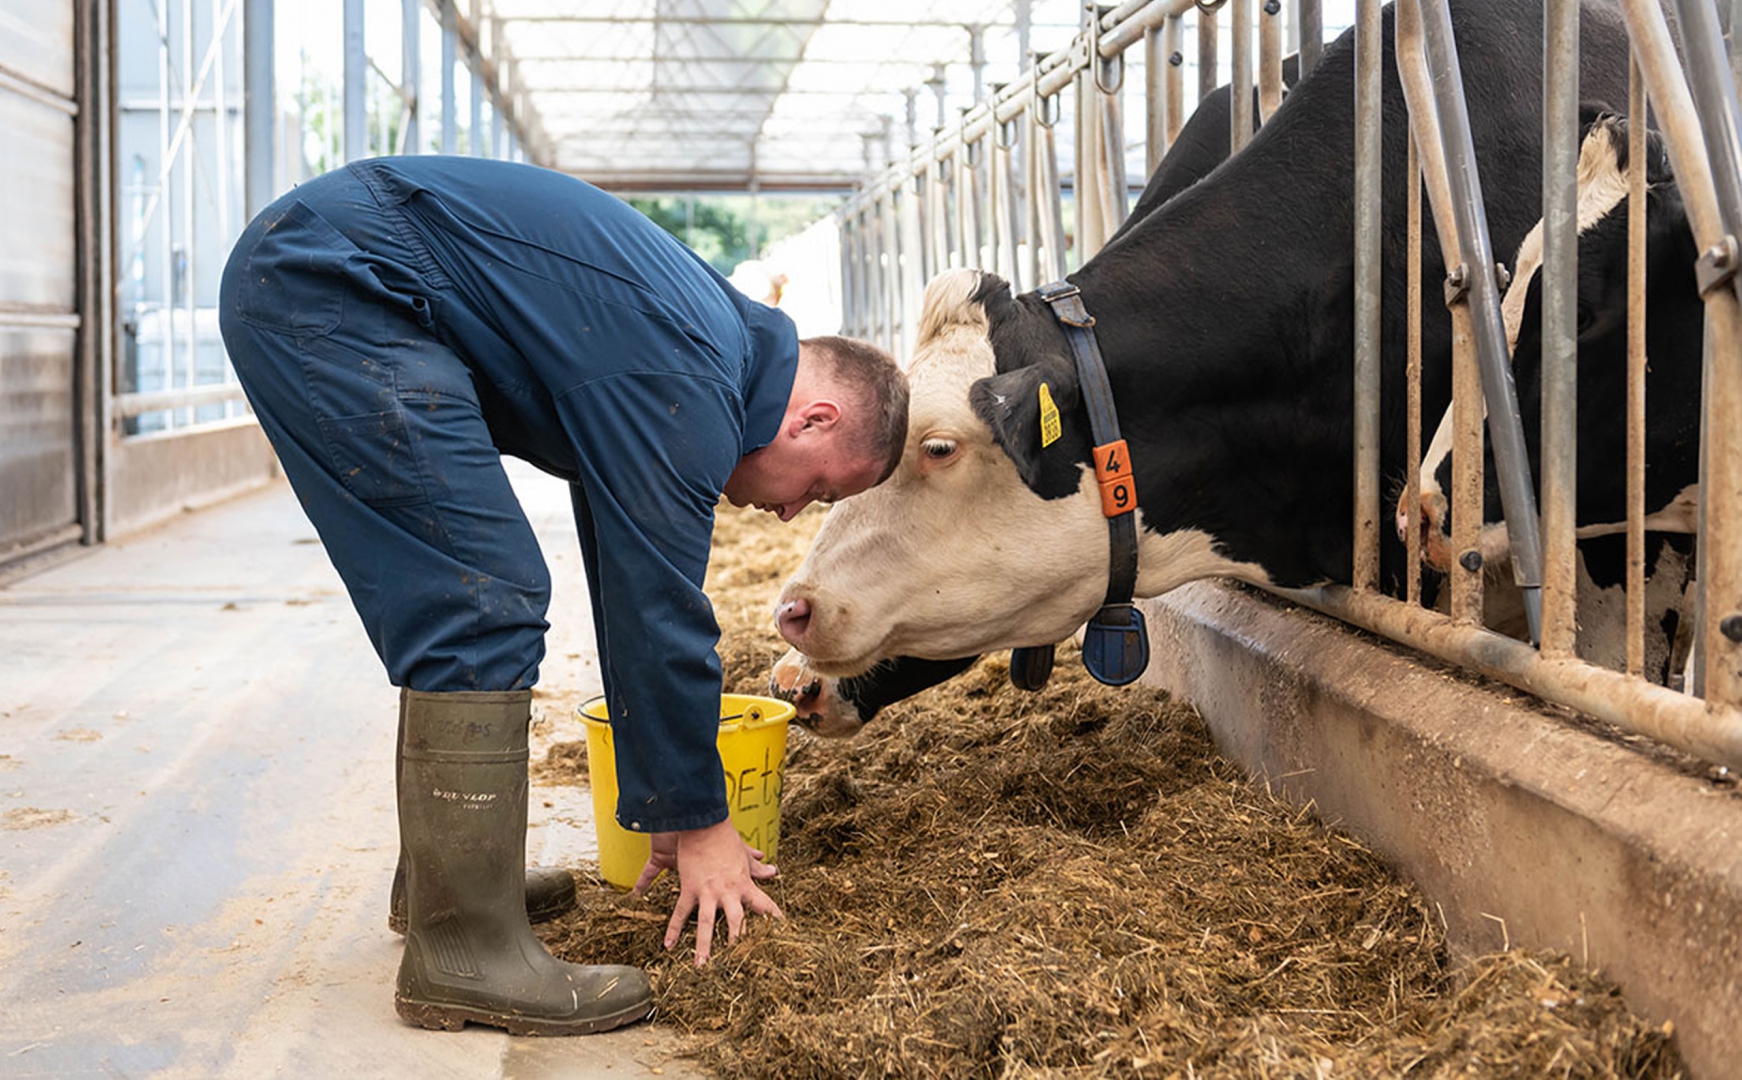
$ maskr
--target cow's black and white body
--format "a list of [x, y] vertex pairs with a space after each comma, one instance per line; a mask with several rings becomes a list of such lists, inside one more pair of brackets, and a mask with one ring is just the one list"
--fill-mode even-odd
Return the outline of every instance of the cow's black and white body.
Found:
[[[1137, 594], [1148, 597], [1208, 575], [1298, 587], [1347, 579], [1351, 566], [1353, 285], [1353, 39], [1345, 34], [1245, 150], [1132, 225], [1072, 277], [1092, 315], [1135, 468], [1141, 529]], [[945, 658], [1063, 640], [1099, 606], [1107, 583], [1107, 532], [1090, 468], [1090, 438], [1066, 339], [1047, 307], [1033, 294], [1016, 297], [992, 275], [955, 271], [932, 282], [913, 363], [909, 452], [892, 480], [835, 508], [780, 602], [781, 633], [823, 674], [855, 675], [890, 656]], [[1541, 7], [1516, 0], [1465, 0], [1452, 4], [1494, 245], [1512, 251], [1539, 217]], [[1396, 74], [1388, 8], [1385, 22], [1385, 356], [1381, 458], [1388, 478], [1403, 475], [1405, 109]], [[1628, 45], [1620, 19], [1607, 2], [1583, 4], [1582, 85], [1586, 96], [1623, 99]], [[1438, 411], [1449, 395], [1449, 316], [1436, 301], [1424, 305], [1424, 404]], [[1042, 384], [1063, 416], [1063, 437], [1043, 447], [1039, 436]], [[1404, 546], [1391, 537], [1381, 555], [1387, 578], [1401, 578]], [[1443, 274], [1437, 242], [1425, 240], [1428, 278]]]
[[[1579, 654], [1591, 662], [1620, 669], [1624, 659], [1625, 504], [1628, 227], [1628, 120], [1610, 115], [1594, 118], [1580, 147], [1578, 211], [1578, 353], [1576, 522]], [[1678, 673], [1678, 640], [1685, 646], [1691, 610], [1692, 534], [1696, 528], [1703, 314], [1694, 268], [1698, 253], [1662, 144], [1654, 133], [1646, 139], [1646, 356], [1645, 494], [1649, 620], [1645, 670], [1655, 681], [1666, 682]], [[1539, 227], [1521, 245], [1503, 307], [1532, 477], [1541, 481], [1542, 349]], [[1445, 492], [1450, 486], [1450, 419], [1447, 415], [1424, 457], [1421, 492], [1424, 563], [1445, 572], [1453, 559]], [[1485, 459], [1483, 565], [1495, 569], [1487, 585], [1486, 618], [1492, 627], [1517, 632], [1507, 618], [1516, 604], [1506, 558], [1508, 541], [1491, 447]]]

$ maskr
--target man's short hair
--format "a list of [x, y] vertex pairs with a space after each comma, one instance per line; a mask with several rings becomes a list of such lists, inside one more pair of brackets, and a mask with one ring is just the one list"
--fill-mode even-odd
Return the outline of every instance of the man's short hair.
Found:
[[834, 335], [805, 338], [803, 343], [823, 362], [832, 378], [849, 387], [855, 398], [854, 404], [863, 410], [863, 419], [854, 418], [850, 423], [849, 444], [854, 451], [886, 462], [878, 483], [888, 478], [900, 463], [907, 436], [909, 393], [906, 377], [890, 354], [870, 342]]

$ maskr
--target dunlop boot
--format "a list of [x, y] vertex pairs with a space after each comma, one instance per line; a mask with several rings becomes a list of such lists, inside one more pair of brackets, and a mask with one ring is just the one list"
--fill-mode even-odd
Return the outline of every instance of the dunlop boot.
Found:
[[468, 1021], [502, 1028], [516, 1035], [567, 1035], [603, 1031], [643, 1019], [652, 1012], [653, 999], [647, 975], [632, 966], [577, 966], [553, 959], [531, 931], [526, 914], [524, 845], [527, 809], [527, 726], [530, 716], [530, 691], [434, 693], [405, 691], [398, 807], [406, 864], [407, 933], [394, 997], [400, 1017], [428, 1028], [460, 1029]]
[[[576, 885], [572, 874], [566, 869], [552, 867], [532, 866], [527, 868], [525, 885], [526, 907], [529, 921], [535, 924], [553, 919], [572, 910], [575, 906]], [[404, 845], [401, 844], [395, 872], [391, 885], [388, 925], [392, 932], [404, 935], [407, 926], [405, 894], [406, 859]], [[401, 690], [400, 715], [396, 751], [395, 778], [397, 787], [403, 771], [404, 718], [408, 691]]]

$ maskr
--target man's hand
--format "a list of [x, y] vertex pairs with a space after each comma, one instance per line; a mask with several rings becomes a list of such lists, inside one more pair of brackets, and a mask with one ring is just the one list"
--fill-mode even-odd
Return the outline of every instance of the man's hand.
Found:
[[650, 856], [632, 888], [632, 896], [641, 897], [666, 869], [676, 869], [678, 860], [678, 833], [652, 833]]
[[784, 918], [779, 906], [754, 883], [775, 876], [777, 869], [761, 862], [762, 853], [745, 843], [728, 820], [707, 828], [655, 835], [649, 860], [634, 888], [640, 894], [665, 868], [677, 867], [680, 879], [680, 895], [666, 931], [664, 946], [672, 949], [692, 914], [697, 920], [696, 964], [704, 964], [710, 956], [716, 919], [723, 912], [727, 920], [728, 943], [736, 942], [742, 930], [745, 911]]

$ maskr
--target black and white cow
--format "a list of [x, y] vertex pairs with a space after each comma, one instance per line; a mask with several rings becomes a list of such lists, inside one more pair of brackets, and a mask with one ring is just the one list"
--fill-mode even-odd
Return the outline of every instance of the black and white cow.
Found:
[[[1134, 224], [1072, 276], [1093, 316], [1134, 467], [1141, 525], [1137, 594], [1149, 597], [1206, 575], [1293, 586], [1347, 580], [1351, 563], [1353, 284], [1353, 39], [1345, 34], [1244, 150]], [[835, 507], [778, 605], [779, 630], [821, 675], [854, 676], [893, 656], [951, 659], [1002, 648], [1048, 644], [1069, 637], [1100, 605], [1107, 582], [1107, 534], [1090, 466], [1090, 438], [1066, 339], [1051, 313], [1033, 293], [1015, 298], [996, 276], [957, 270], [932, 282], [912, 363], [910, 445], [900, 469], [886, 484]], [[1541, 5], [1517, 0], [1461, 0], [1452, 5], [1494, 245], [1512, 251], [1539, 216]], [[1385, 356], [1403, 357], [1405, 115], [1386, 9], [1384, 30]], [[1604, 0], [1582, 4], [1582, 87], [1588, 96], [1619, 100], [1626, 87], [1627, 41], [1620, 17]], [[1449, 316], [1438, 303], [1424, 303], [1424, 397], [1428, 410], [1444, 408], [1449, 381]], [[1388, 475], [1402, 475], [1404, 432], [1400, 362], [1383, 386], [1382, 460]], [[1039, 435], [1042, 384], [1063, 414], [1063, 436], [1043, 449]], [[1388, 537], [1381, 562], [1388, 579], [1401, 579], [1403, 545]], [[1429, 278], [1444, 271], [1432, 236], [1424, 244]]]
[[[886, 659], [868, 673], [836, 679], [811, 672], [798, 651], [791, 650], [778, 662], [770, 679], [770, 691], [795, 702], [801, 722], [817, 733], [829, 736], [853, 735], [882, 708], [954, 677], [979, 660], [978, 654], [940, 661], [903, 656]], [[1231, 153], [1231, 84], [1223, 84], [1201, 100], [1147, 182], [1131, 212], [1109, 241], [1118, 239], [1169, 200], [1212, 172]], [[1282, 75], [1285, 88], [1293, 88], [1298, 76], [1298, 55], [1284, 58]], [[1258, 130], [1257, 92], [1254, 88], [1254, 131]]]
[[[1578, 171], [1578, 354], [1576, 519], [1580, 656], [1617, 669], [1623, 662], [1625, 496], [1628, 232], [1628, 121], [1610, 114], [1593, 120], [1582, 143]], [[1693, 270], [1699, 254], [1660, 139], [1654, 132], [1646, 139], [1646, 479], [1648, 610], [1664, 632], [1647, 637], [1647, 675], [1665, 683], [1676, 673], [1676, 639], [1685, 638], [1697, 510], [1703, 307]], [[1540, 484], [1541, 374], [1541, 225], [1521, 244], [1503, 307], [1532, 477]], [[1446, 492], [1450, 484], [1450, 415], [1445, 416], [1423, 460], [1421, 500], [1424, 563], [1445, 572], [1453, 559]], [[1489, 624], [1505, 630], [1510, 597], [1508, 544], [1491, 447], [1485, 455], [1483, 566], [1497, 568], [1487, 590]]]

